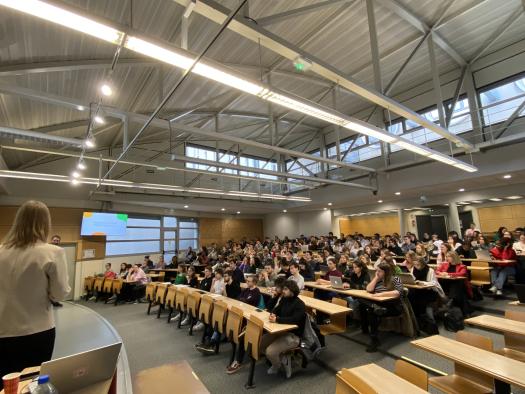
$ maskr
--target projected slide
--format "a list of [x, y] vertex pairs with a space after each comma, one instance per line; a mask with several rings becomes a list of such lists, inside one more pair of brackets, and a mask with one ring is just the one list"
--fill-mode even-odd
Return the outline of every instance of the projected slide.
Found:
[[95, 236], [99, 235], [122, 236], [126, 234], [128, 215], [126, 214], [105, 213], [95, 212], [84, 212], [81, 229], [81, 236]]

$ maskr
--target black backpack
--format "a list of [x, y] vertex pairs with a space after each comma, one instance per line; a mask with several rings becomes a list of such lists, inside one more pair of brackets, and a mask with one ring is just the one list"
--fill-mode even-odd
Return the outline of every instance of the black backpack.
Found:
[[464, 329], [463, 314], [460, 308], [456, 307], [451, 307], [444, 315], [444, 325], [445, 329], [449, 331], [456, 332]]

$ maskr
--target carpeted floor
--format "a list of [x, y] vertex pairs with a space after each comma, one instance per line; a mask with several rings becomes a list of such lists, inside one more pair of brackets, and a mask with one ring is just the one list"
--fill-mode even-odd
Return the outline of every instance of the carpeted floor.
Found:
[[[160, 319], [156, 319], [156, 312], [146, 316], [147, 304], [110, 305], [84, 301], [80, 303], [91, 308], [110, 321], [122, 337], [126, 347], [132, 375], [141, 370], [180, 360], [187, 360], [211, 393], [218, 394], [226, 393], [231, 394], [248, 392], [243, 387], [248, 375], [248, 364], [234, 375], [227, 375], [225, 371], [231, 352], [230, 344], [222, 344], [219, 355], [203, 356], [192, 348], [199, 341], [201, 332], [197, 332], [194, 336], [189, 336], [187, 328], [177, 329], [175, 324], [167, 324], [167, 314], [162, 314]], [[262, 360], [257, 363], [255, 377], [256, 388], [249, 392], [258, 393], [335, 393], [335, 372], [344, 367], [352, 367], [374, 362], [392, 371], [396, 359], [404, 356], [438, 370], [448, 373], [454, 372], [452, 363], [424, 351], [417, 349], [410, 344], [410, 339], [396, 334], [388, 333], [381, 333], [381, 352], [370, 354], [365, 352], [365, 345], [368, 338], [358, 330], [353, 328], [341, 335], [333, 335], [326, 338], [327, 349], [321, 354], [319, 362], [310, 363], [306, 369], [298, 369], [288, 381], [284, 376], [266, 376], [267, 364]], [[509, 299], [494, 300], [488, 295], [484, 300], [474, 304], [480, 313], [502, 314], [506, 308], [525, 308], [508, 306]], [[503, 335], [494, 332], [469, 327], [465, 329], [493, 338], [495, 348], [503, 347]], [[454, 333], [448, 332], [440, 327], [440, 334], [453, 337]], [[525, 390], [513, 388], [513, 393], [525, 393]], [[166, 392], [176, 392], [177, 382], [173, 381], [173, 389]]]

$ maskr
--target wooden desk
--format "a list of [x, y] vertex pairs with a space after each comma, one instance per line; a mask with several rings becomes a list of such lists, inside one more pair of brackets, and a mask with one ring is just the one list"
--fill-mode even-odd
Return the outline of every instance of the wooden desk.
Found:
[[305, 286], [313, 288], [327, 291], [331, 291], [350, 296], [358, 298], [362, 298], [379, 302], [390, 301], [397, 299], [397, 297], [393, 297], [391, 296], [387, 297], [383, 296], [374, 296], [365, 290], [345, 289], [336, 289], [329, 285], [320, 285], [315, 282], [305, 282]]
[[437, 275], [436, 273], [436, 277], [439, 279], [446, 280], [463, 280], [468, 279], [464, 276], [451, 276]]
[[190, 293], [196, 291], [206, 294], [210, 295], [214, 300], [219, 300], [224, 301], [227, 305], [229, 309], [231, 306], [235, 306], [243, 310], [244, 316], [245, 318], [249, 318], [252, 313], [264, 322], [264, 329], [268, 332], [272, 334], [289, 331], [298, 327], [295, 325], [272, 323], [269, 321], [269, 317], [270, 313], [266, 311], [261, 310], [257, 311], [258, 308], [243, 302], [220, 295], [214, 294], [197, 289], [182, 285], [177, 285], [175, 286], [186, 287]]
[[[340, 305], [334, 304], [330, 302], [317, 299], [310, 297], [299, 295], [299, 298], [305, 303], [306, 307], [320, 311], [329, 315], [333, 315], [341, 313], [347, 313], [351, 312], [351, 309]], [[261, 293], [271, 296], [273, 295], [273, 289], [269, 287], [258, 287]], [[248, 286], [244, 283], [241, 283], [241, 288], [245, 288]]]
[[427, 284], [403, 284], [404, 287], [411, 289], [431, 289], [436, 286], [435, 285], [431, 283]]
[[368, 384], [377, 394], [396, 394], [400, 393], [407, 394], [418, 394], [427, 393], [427, 392], [389, 371], [373, 363], [349, 369], [343, 369], [337, 373], [346, 381], [351, 384], [352, 382], [352, 375], [357, 376]]
[[163, 394], [170, 391], [188, 394], [209, 394], [208, 390], [195, 373], [187, 361], [180, 361], [141, 371], [136, 374], [133, 381], [133, 392], [136, 394]]
[[525, 322], [518, 321], [490, 315], [481, 315], [472, 318], [464, 319], [465, 323], [505, 333], [510, 333], [525, 336]]
[[[525, 388], [525, 363], [488, 351], [481, 349], [438, 335], [425, 338], [410, 342], [415, 346], [453, 361], [492, 377], [503, 382]], [[500, 392], [501, 387], [496, 383], [496, 393]]]
[[[474, 266], [467, 266], [467, 270], [472, 271], [485, 271], [490, 270], [493, 268], [489, 266], [488, 267]], [[428, 264], [428, 266], [434, 269], [438, 268], [437, 267], [437, 264]], [[479, 261], [481, 260], [477, 260], [475, 261]]]

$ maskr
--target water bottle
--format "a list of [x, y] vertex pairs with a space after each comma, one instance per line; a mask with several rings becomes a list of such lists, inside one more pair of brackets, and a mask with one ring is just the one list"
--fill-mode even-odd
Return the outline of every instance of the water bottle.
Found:
[[58, 390], [50, 383], [49, 375], [40, 375], [38, 379], [38, 385], [34, 391], [33, 390], [32, 394], [58, 394]]

